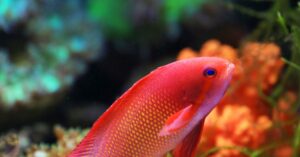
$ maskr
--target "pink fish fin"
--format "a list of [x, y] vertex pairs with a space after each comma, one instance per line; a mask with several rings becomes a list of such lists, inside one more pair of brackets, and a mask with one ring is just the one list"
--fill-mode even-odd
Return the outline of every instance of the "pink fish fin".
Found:
[[159, 134], [161, 136], [172, 135], [170, 134], [174, 133], [179, 130], [185, 127], [192, 119], [194, 115], [195, 111], [192, 104], [172, 115], [167, 119], [164, 125]]
[[174, 150], [172, 152], [173, 157], [194, 157], [196, 156], [197, 146], [201, 138], [201, 134], [204, 122], [204, 118], [203, 120], [201, 120], [199, 124], [195, 126], [195, 128], [184, 138], [182, 142], [178, 144]]

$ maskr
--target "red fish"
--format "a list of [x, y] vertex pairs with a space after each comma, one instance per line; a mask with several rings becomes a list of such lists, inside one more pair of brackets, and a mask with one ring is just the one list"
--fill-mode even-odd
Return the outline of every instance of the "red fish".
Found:
[[215, 106], [223, 96], [230, 82], [234, 65], [226, 60], [214, 57], [202, 57], [177, 61], [158, 68], [138, 81], [118, 99], [111, 106], [93, 125], [90, 131], [77, 147], [72, 151], [69, 157], [85, 157], [89, 156], [94, 157], [159, 157], [164, 155], [171, 150], [174, 157], [186, 157], [195, 156], [196, 147], [199, 140], [204, 120], [207, 115]]

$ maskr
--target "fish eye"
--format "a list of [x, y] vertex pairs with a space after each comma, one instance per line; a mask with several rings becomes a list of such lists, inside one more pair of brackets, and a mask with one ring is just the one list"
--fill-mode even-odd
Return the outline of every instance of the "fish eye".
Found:
[[206, 68], [203, 73], [204, 76], [207, 77], [212, 77], [216, 76], [217, 72], [216, 69], [212, 68]]

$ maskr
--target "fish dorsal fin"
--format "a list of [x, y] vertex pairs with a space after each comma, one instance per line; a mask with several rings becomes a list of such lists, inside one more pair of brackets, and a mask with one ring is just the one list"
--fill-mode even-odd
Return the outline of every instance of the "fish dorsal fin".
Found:
[[185, 127], [192, 119], [194, 115], [195, 111], [195, 110], [192, 104], [191, 104], [174, 114], [169, 117], [168, 118], [165, 123], [159, 134], [161, 136], [172, 135], [170, 134], [174, 133], [179, 130]]
[[203, 120], [201, 120], [199, 124], [195, 126], [195, 128], [184, 138], [182, 142], [178, 144], [174, 150], [172, 151], [173, 157], [195, 157], [197, 149], [197, 146], [200, 140], [202, 130], [204, 122], [204, 118]]

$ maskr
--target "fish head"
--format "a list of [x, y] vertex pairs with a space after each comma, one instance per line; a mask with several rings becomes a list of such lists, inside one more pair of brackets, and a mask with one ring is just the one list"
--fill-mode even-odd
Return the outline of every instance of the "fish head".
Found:
[[185, 94], [184, 98], [188, 100], [192, 104], [194, 104], [202, 115], [207, 115], [217, 103], [221, 100], [229, 86], [233, 73], [235, 67], [233, 63], [225, 59], [217, 57], [198, 57], [200, 58], [188, 59], [186, 62], [184, 74], [185, 72], [184, 87], [186, 87]]
[[215, 57], [200, 57], [198, 58], [188, 59], [177, 62], [171, 64], [172, 68], [167, 68], [173, 71], [170, 72], [174, 75], [171, 77], [177, 79], [162, 79], [168, 81], [171, 86], [175, 90], [170, 90], [178, 94], [177, 96], [182, 104], [182, 108], [174, 114], [169, 117], [166, 121], [164, 126], [159, 134], [160, 136], [169, 135], [183, 128], [188, 128], [184, 130], [188, 132], [193, 128], [207, 116], [207, 115], [217, 104], [220, 101], [228, 87], [234, 70], [234, 66], [235, 65], [224, 59]]
[[199, 83], [195, 85], [198, 89], [199, 92], [195, 98], [194, 102], [197, 107], [197, 110], [199, 118], [200, 119], [204, 118], [217, 104], [222, 98], [227, 90], [229, 86], [233, 73], [235, 67], [234, 64], [225, 59], [216, 57], [204, 57], [200, 60], [195, 62], [196, 67], [199, 74]]
[[235, 65], [229, 61], [225, 59], [216, 57], [204, 57], [200, 64], [199, 62], [199, 72], [201, 73], [199, 82], [201, 82], [201, 85], [198, 85], [199, 90], [198, 99], [206, 99], [206, 101], [215, 102], [212, 104], [215, 104], [220, 101], [220, 100], [223, 96], [227, 90], [231, 81]]

